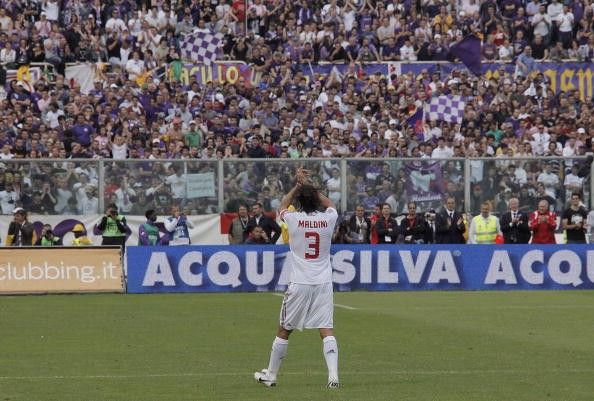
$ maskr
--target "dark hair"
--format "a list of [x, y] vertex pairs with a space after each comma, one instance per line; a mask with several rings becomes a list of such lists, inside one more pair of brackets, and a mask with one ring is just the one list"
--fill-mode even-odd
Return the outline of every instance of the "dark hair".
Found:
[[300, 188], [296, 198], [304, 212], [309, 213], [319, 210], [320, 205], [317, 188], [316, 188], [310, 184], [305, 184]]
[[155, 215], [155, 211], [154, 209], [150, 209], [145, 212], [145, 216], [147, 219], [151, 217], [154, 213]]

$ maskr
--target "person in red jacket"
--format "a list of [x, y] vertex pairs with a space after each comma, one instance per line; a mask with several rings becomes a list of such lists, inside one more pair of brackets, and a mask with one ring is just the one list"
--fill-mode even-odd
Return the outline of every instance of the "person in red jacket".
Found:
[[530, 219], [530, 227], [533, 233], [531, 244], [556, 244], [555, 235], [555, 231], [557, 224], [555, 213], [549, 210], [549, 203], [545, 200], [541, 200], [538, 205], [538, 210], [532, 213]]
[[381, 212], [382, 204], [377, 204], [375, 207], [373, 212], [370, 217], [371, 228], [370, 237], [370, 243], [373, 244], [378, 244], [379, 240], [377, 231], [376, 226], [377, 221], [379, 220], [381, 216]]

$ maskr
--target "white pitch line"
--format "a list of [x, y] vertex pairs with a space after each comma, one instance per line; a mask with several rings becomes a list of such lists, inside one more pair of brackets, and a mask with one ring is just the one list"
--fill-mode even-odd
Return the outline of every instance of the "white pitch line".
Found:
[[589, 309], [594, 308], [594, 305], [495, 305], [487, 306], [489, 305], [481, 306], [442, 306], [437, 305], [433, 306], [415, 306], [409, 307], [409, 309], [422, 310], [496, 310], [512, 310], [516, 309], [521, 310], [544, 309]]
[[[335, 308], [336, 307], [345, 309], [350, 310], [357, 310], [357, 308], [346, 305], [334, 303]], [[279, 297], [284, 297], [284, 294], [274, 293], [272, 294]]]
[[[16, 381], [67, 380], [72, 380], [115, 379], [133, 379], [156, 378], [197, 377], [233, 377], [250, 376], [250, 372], [198, 372], [194, 373], [174, 373], [152, 374], [124, 375], [75, 375], [37, 376], [0, 376], [0, 380], [7, 381], [13, 380]], [[495, 369], [477, 370], [419, 370], [415, 371], [397, 370], [367, 371], [341, 371], [341, 376], [375, 376], [379, 375], [386, 376], [444, 376], [451, 375], [455, 376], [474, 375], [492, 375], [511, 374], [515, 375], [528, 374], [534, 374], [534, 370]], [[552, 370], [547, 370], [547, 373], [554, 374], [590, 374], [594, 373], [594, 369], [554, 369]], [[284, 371], [283, 375], [299, 376], [303, 375], [322, 374], [328, 373], [324, 371], [290, 372]]]

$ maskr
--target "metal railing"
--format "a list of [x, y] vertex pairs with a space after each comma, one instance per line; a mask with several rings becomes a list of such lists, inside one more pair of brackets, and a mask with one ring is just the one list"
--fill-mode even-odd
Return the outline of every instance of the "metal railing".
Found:
[[[119, 160], [103, 159], [32, 159], [4, 160], [0, 169], [0, 187], [12, 183], [18, 198], [14, 204], [34, 209], [42, 202], [47, 214], [86, 214], [103, 212], [107, 203], [114, 202], [127, 214], [143, 214], [147, 208], [155, 208], [161, 213], [168, 213], [171, 204], [176, 203], [186, 208], [189, 215], [235, 211], [240, 203], [262, 202], [267, 209], [275, 209], [286, 191], [293, 185], [295, 170], [301, 166], [311, 170], [313, 182], [325, 191], [342, 211], [352, 211], [358, 203], [370, 210], [378, 202], [389, 202], [396, 213], [404, 212], [408, 201], [417, 201], [420, 210], [436, 209], [449, 196], [456, 198], [459, 209], [471, 213], [478, 212], [482, 201], [491, 200], [496, 212], [504, 211], [511, 196], [519, 197], [523, 207], [536, 208], [536, 199], [548, 198], [554, 211], [562, 211], [571, 192], [581, 192], [585, 204], [593, 207], [592, 168], [585, 157], [568, 158], [535, 157], [531, 158], [373, 159], [352, 158], [330, 159], [231, 159], [211, 160], [189, 159], [162, 160], [138, 159]], [[1, 213], [9, 215], [11, 206], [6, 204]]]

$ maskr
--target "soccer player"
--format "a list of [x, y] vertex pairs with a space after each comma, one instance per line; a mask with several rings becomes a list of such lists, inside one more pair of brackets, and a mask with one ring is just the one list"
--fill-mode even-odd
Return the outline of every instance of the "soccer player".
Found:
[[[287, 352], [289, 336], [295, 328], [299, 330], [317, 328], [323, 341], [323, 351], [328, 369], [328, 388], [339, 388], [338, 369], [338, 349], [336, 340], [333, 334], [333, 302], [332, 269], [330, 261], [330, 249], [332, 236], [338, 216], [334, 203], [312, 186], [308, 179], [309, 171], [298, 168], [296, 185], [282, 198], [280, 216], [287, 224], [290, 237], [289, 243], [292, 268], [290, 282], [284, 297], [280, 314], [280, 322], [276, 337], [273, 342], [268, 368], [253, 374], [258, 382], [270, 387], [276, 386], [277, 376], [281, 363]], [[287, 209], [294, 202], [298, 203], [302, 210], [292, 212]]]

